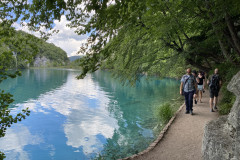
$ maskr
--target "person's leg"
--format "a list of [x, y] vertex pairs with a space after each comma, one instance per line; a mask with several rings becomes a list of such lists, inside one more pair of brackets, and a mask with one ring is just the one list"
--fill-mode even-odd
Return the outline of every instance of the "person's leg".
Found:
[[197, 94], [199, 103], [201, 101], [201, 97], [200, 93], [201, 95], [202, 85], [198, 85], [198, 91]]
[[214, 109], [217, 110], [217, 107], [218, 97], [214, 97]]
[[196, 105], [197, 103], [198, 93], [196, 97], [193, 97], [193, 98], [195, 102]]
[[192, 114], [193, 108], [192, 110], [193, 104], [193, 99], [194, 91], [190, 92], [189, 93], [189, 109]]
[[215, 97], [215, 103], [214, 101], [215, 105], [216, 107], [218, 102], [218, 97]]
[[219, 91], [218, 90], [214, 92], [214, 105], [213, 107], [216, 111], [217, 109], [218, 95]]
[[200, 102], [202, 102], [202, 90], [199, 91], [200, 95]]
[[213, 91], [209, 90], [210, 92], [210, 98], [209, 102], [210, 106], [210, 109], [213, 113], [213, 100], [214, 96]]
[[209, 104], [210, 102], [210, 108], [212, 112], [213, 110], [213, 98], [210, 98]]
[[189, 104], [188, 97], [189, 93], [187, 92], [184, 93], [185, 97], [185, 101], [186, 109], [186, 114], [188, 112], [189, 114]]
[[200, 92], [199, 87], [197, 93], [198, 101], [200, 101]]

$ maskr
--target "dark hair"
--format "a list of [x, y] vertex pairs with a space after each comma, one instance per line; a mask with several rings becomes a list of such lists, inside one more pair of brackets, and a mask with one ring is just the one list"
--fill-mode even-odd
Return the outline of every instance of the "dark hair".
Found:
[[196, 70], [193, 70], [192, 73], [197, 74]]

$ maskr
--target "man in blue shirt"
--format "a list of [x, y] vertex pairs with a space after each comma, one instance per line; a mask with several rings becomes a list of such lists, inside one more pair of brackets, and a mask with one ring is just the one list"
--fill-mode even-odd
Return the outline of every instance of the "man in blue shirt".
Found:
[[189, 114], [193, 115], [193, 108], [192, 110], [193, 104], [193, 97], [195, 97], [197, 92], [197, 84], [196, 79], [191, 73], [191, 68], [188, 68], [187, 70], [187, 74], [182, 77], [181, 81], [180, 90], [180, 94], [185, 96], [186, 112], [186, 114], [191, 113]]

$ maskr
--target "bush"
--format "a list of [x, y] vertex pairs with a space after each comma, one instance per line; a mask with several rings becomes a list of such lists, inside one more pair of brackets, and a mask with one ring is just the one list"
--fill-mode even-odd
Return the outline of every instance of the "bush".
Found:
[[236, 99], [235, 95], [231, 92], [230, 93], [227, 89], [227, 85], [229, 82], [226, 84], [224, 84], [221, 90], [222, 97], [220, 103], [219, 112], [221, 115], [225, 115], [229, 113]]
[[219, 113], [222, 115], [226, 115], [229, 114], [231, 109], [233, 105], [231, 104], [225, 103], [221, 105], [219, 109]]
[[160, 120], [163, 124], [166, 124], [172, 117], [174, 113], [174, 112], [170, 104], [168, 103], [166, 103], [156, 108], [156, 113], [155, 111], [156, 118]]

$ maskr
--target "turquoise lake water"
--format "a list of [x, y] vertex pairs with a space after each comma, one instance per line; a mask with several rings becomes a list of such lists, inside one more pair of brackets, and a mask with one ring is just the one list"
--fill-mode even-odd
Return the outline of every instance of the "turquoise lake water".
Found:
[[11, 106], [12, 114], [16, 114], [23, 108], [29, 107], [31, 113], [26, 119], [8, 128], [6, 136], [0, 139], [0, 150], [6, 154], [8, 160], [80, 160], [95, 159], [100, 155], [107, 159], [114, 159], [126, 157], [146, 149], [151, 142], [154, 141], [159, 132], [158, 123], [154, 115], [154, 111], [157, 106], [170, 100], [178, 97], [179, 85], [179, 81], [171, 79], [162, 79], [152, 78], [148, 81], [144, 78], [133, 87], [129, 86], [124, 86], [117, 80], [111, 77], [110, 73], [106, 71], [99, 71], [93, 74], [87, 75], [85, 79], [79, 80], [75, 78], [80, 72], [76, 70], [58, 69], [30, 69], [22, 71], [22, 76], [4, 81], [0, 84], [0, 88], [13, 94], [15, 101]]

